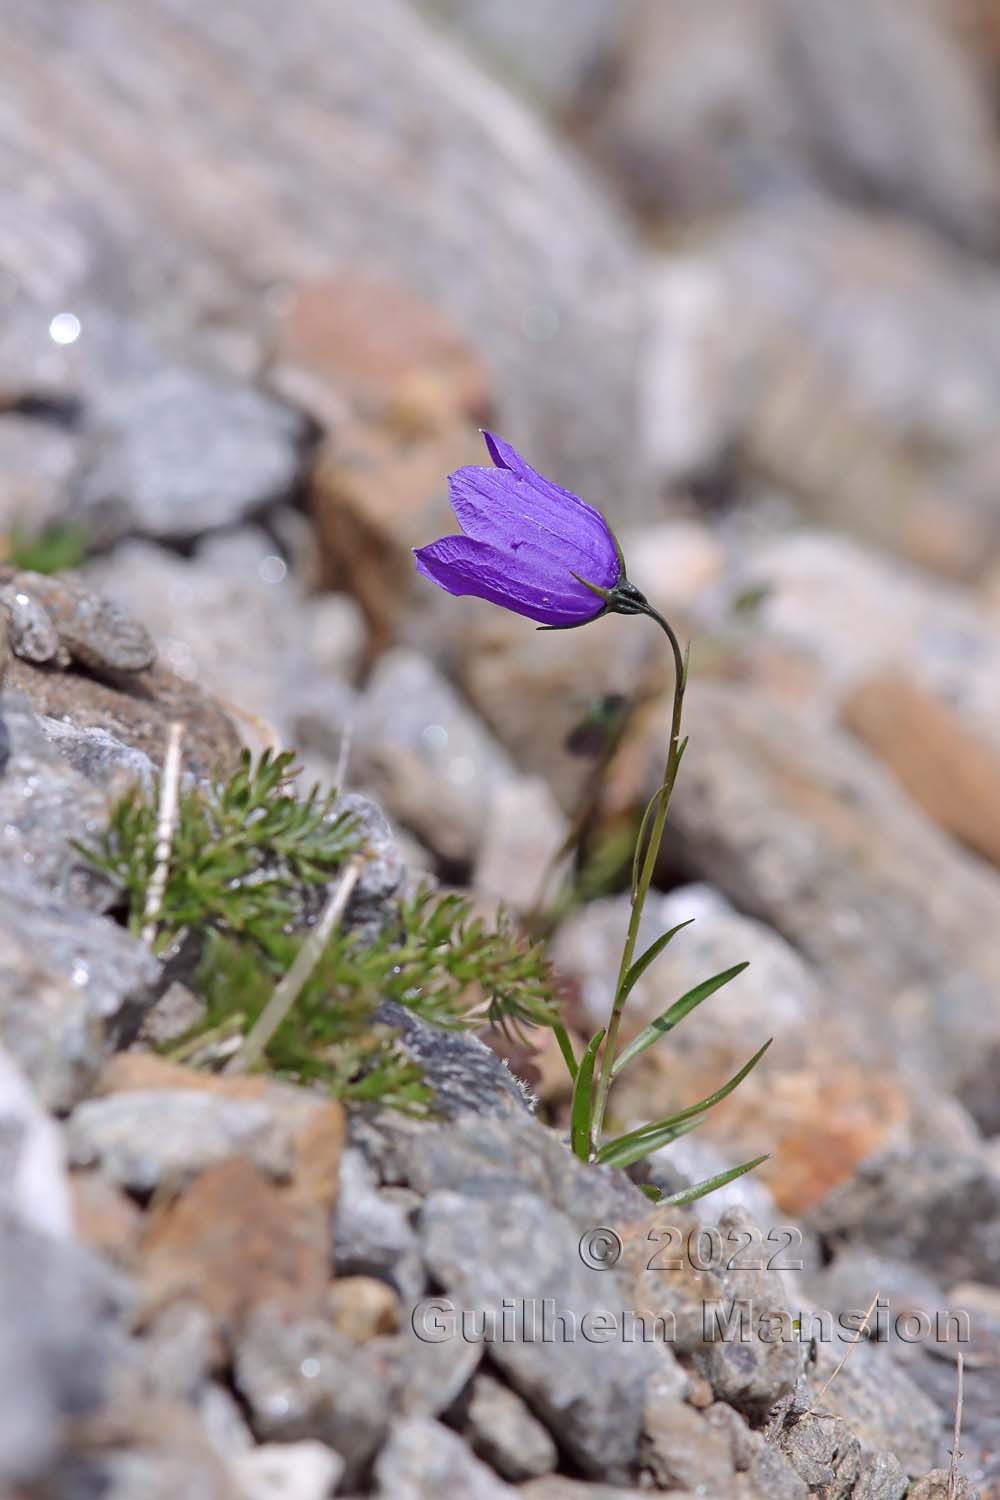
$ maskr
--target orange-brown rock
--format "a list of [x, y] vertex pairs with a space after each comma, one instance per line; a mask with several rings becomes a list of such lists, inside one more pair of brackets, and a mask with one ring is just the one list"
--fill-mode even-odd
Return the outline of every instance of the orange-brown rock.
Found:
[[259, 1303], [273, 1302], [290, 1314], [318, 1313], [325, 1304], [330, 1265], [329, 1214], [318, 1204], [293, 1202], [288, 1191], [275, 1185], [246, 1158], [234, 1158], [204, 1172], [177, 1199], [154, 1206], [143, 1241], [140, 1274], [145, 1317], [178, 1298], [192, 1297], [206, 1305], [221, 1332], [231, 1333]]
[[272, 1107], [275, 1132], [287, 1141], [291, 1166], [289, 1193], [298, 1201], [332, 1207], [337, 1195], [340, 1160], [346, 1138], [346, 1116], [342, 1104], [321, 1094], [262, 1076], [222, 1076], [188, 1068], [152, 1053], [138, 1051], [115, 1054], [105, 1069], [95, 1092], [99, 1095], [166, 1090], [205, 1092], [219, 1098], [260, 1100]]
[[353, 420], [341, 428], [318, 452], [313, 479], [313, 509], [325, 566], [325, 581], [333, 588], [352, 593], [359, 600], [369, 620], [376, 652], [398, 637], [414, 640], [419, 613], [440, 607], [438, 591], [415, 573], [411, 549], [457, 529], [448, 500], [447, 474], [464, 465], [484, 463], [483, 443], [471, 422], [453, 419], [443, 430], [404, 437], [388, 428]]
[[298, 282], [281, 301], [274, 329], [274, 382], [325, 425], [333, 425], [345, 406], [389, 421], [391, 425], [415, 435], [438, 429], [458, 416], [477, 424], [486, 420], [490, 409], [489, 374], [482, 360], [442, 310], [396, 282], [346, 272], [333, 277]]
[[79, 1238], [92, 1249], [126, 1268], [134, 1265], [142, 1233], [143, 1215], [133, 1200], [95, 1171], [76, 1171], [70, 1176], [74, 1225]]
[[855, 689], [842, 705], [841, 719], [886, 765], [912, 798], [934, 821], [964, 845], [1000, 866], [1000, 756], [948, 705], [899, 672], [886, 672], [872, 677]]
[[356, 1343], [362, 1343], [379, 1336], [392, 1334], [398, 1331], [400, 1324], [400, 1306], [398, 1296], [386, 1282], [367, 1276], [351, 1276], [334, 1280], [329, 1289], [329, 1311], [334, 1325], [338, 1331]]

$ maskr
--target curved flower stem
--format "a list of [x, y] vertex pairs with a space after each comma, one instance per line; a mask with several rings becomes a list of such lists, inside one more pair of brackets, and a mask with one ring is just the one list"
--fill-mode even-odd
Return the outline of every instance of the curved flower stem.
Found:
[[592, 1124], [592, 1151], [599, 1149], [616, 1051], [617, 1037], [627, 996], [626, 979], [634, 959], [644, 906], [657, 862], [669, 805], [683, 751], [680, 739], [681, 718], [687, 674], [687, 663], [673, 628], [646, 600], [628, 612], [644, 613], [657, 622], [668, 637], [674, 657], [675, 679], [671, 728], [664, 778], [656, 797], [656, 805], [638, 879], [634, 885], [629, 923], [617, 979], [615, 994], [606, 1033], [596, 1088]]

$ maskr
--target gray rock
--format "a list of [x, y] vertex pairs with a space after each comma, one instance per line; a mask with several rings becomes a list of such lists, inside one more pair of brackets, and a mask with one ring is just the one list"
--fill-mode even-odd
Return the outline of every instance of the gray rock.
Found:
[[139, 1378], [151, 1397], [180, 1401], [198, 1405], [209, 1383], [209, 1373], [217, 1358], [216, 1332], [212, 1316], [203, 1304], [191, 1298], [175, 1300], [158, 1312], [144, 1330], [139, 1346]]
[[6, 608], [9, 621], [9, 637], [11, 650], [24, 660], [40, 664], [54, 661], [60, 654], [60, 643], [58, 631], [39, 600], [30, 593], [19, 589], [11, 582], [0, 587], [0, 604]]
[[[739, 908], [767, 921], [810, 960], [839, 995], [863, 997], [878, 992], [881, 1004], [842, 1016], [864, 1026], [869, 1057], [946, 1087], [1000, 1030], [1000, 1011], [996, 999], [1000, 960], [985, 939], [1000, 908], [1000, 881], [924, 820], [893, 781], [846, 736], [745, 689], [695, 682], [687, 722], [695, 748], [672, 802], [672, 855], [699, 876], [712, 880]], [[661, 738], [650, 730], [648, 778], [651, 791], [658, 779]]]
[[794, 1469], [809, 1487], [810, 1493], [818, 1491], [827, 1500], [847, 1500], [853, 1493], [861, 1465], [860, 1445], [846, 1423], [825, 1416], [805, 1415], [786, 1427], [779, 1439], [779, 1446]]
[[88, 1252], [70, 1240], [55, 1239], [4, 1213], [0, 1217], [0, 1324], [5, 1332], [0, 1344], [0, 1485], [29, 1485], [47, 1473], [69, 1439], [70, 1422], [94, 1410], [105, 1395], [113, 1367], [124, 1354], [128, 1294], [124, 1283]]
[[[895, 205], [983, 248], [996, 244], [998, 198], [987, 101], [943, 18], [930, 6], [880, 0], [857, 15], [825, 0], [765, 0], [752, 6], [719, 0], [708, 10], [644, 0], [631, 7], [602, 107], [596, 111], [596, 142], [633, 198], [643, 205], [689, 216], [822, 192]], [[944, 140], [943, 122], [954, 125], [950, 140]]]
[[42, 1102], [51, 1110], [66, 1111], [88, 1094], [110, 1052], [133, 1039], [155, 998], [160, 966], [145, 947], [107, 920], [66, 906], [22, 876], [9, 870], [0, 897], [0, 1039], [32, 1082]]
[[254, 1446], [253, 1436], [236, 1400], [227, 1388], [210, 1380], [202, 1389], [197, 1405], [198, 1418], [208, 1440], [219, 1456], [227, 1460], [232, 1460], [250, 1451]]
[[62, 1135], [57, 1125], [40, 1105], [24, 1075], [7, 1052], [0, 1047], [0, 1179], [3, 1211], [22, 1220], [29, 1226], [57, 1237], [68, 1237], [72, 1229], [73, 1216]]
[[0, 862], [7, 870], [18, 870], [40, 886], [73, 904], [101, 908], [109, 902], [110, 882], [89, 867], [71, 845], [75, 839], [87, 843], [107, 822], [107, 789], [92, 782], [59, 751], [72, 743], [74, 756], [90, 741], [78, 731], [56, 731], [59, 747], [50, 742], [43, 723], [22, 697], [8, 691], [0, 695], [0, 718], [7, 741], [7, 760], [0, 759]]
[[548, 1432], [532, 1415], [522, 1400], [508, 1387], [487, 1374], [480, 1374], [475, 1379], [467, 1412], [465, 1435], [475, 1452], [504, 1478], [514, 1483], [545, 1475], [557, 1467], [558, 1450]]
[[568, 831], [568, 823], [546, 781], [541, 776], [521, 777], [498, 788], [475, 874], [475, 886], [487, 900], [491, 899], [516, 912], [530, 913], [538, 902], [554, 858], [563, 845]]
[[419, 1122], [384, 1113], [372, 1121], [351, 1120], [356, 1140], [387, 1184], [410, 1187], [423, 1196], [444, 1189], [499, 1203], [510, 1196], [525, 1191], [545, 1199], [583, 1230], [601, 1224], [620, 1225], [646, 1217], [650, 1203], [623, 1172], [605, 1167], [585, 1166], [571, 1154], [564, 1139], [531, 1116], [521, 1105], [519, 1090], [510, 1093], [510, 1074], [500, 1064], [500, 1073], [486, 1076], [486, 1087], [480, 1086], [477, 1112], [460, 1114], [448, 1123]]
[[699, 1412], [683, 1402], [647, 1404], [643, 1428], [642, 1463], [651, 1473], [658, 1488], [672, 1488], [707, 1494], [725, 1494], [731, 1490], [735, 1478], [730, 1438], [708, 1424]]
[[[13, 644], [16, 652], [36, 661], [49, 659], [39, 654], [38, 629], [44, 614], [55, 629], [59, 643], [67, 658], [97, 673], [130, 673], [144, 671], [155, 663], [156, 650], [150, 635], [141, 623], [114, 601], [93, 593], [66, 577], [23, 571], [15, 575], [10, 585], [17, 609], [29, 611], [34, 627], [21, 633], [21, 645], [15, 628]], [[25, 647], [33, 649], [34, 654], [27, 654]]]
[[648, 1491], [611, 1485], [587, 1483], [559, 1475], [550, 1475], [530, 1482], [520, 1487], [519, 1492], [523, 1500], [640, 1500], [641, 1496], [647, 1495]]
[[[782, 1274], [774, 1269], [739, 1269], [731, 1266], [723, 1271], [710, 1293], [706, 1286], [707, 1337], [695, 1352], [695, 1361], [710, 1383], [717, 1398], [751, 1414], [762, 1415], [793, 1390], [803, 1367], [804, 1349], [796, 1339], [783, 1336], [791, 1320]], [[718, 1225], [722, 1234], [755, 1232], [755, 1223], [746, 1211], [735, 1207], [721, 1214]]]
[[66, 721], [40, 716], [38, 724], [44, 738], [66, 762], [90, 781], [106, 789], [121, 790], [126, 782], [139, 782], [146, 790], [151, 790], [154, 777], [154, 767], [149, 757], [142, 751], [128, 746], [103, 729], [92, 727], [78, 727]]
[[337, 684], [356, 673], [364, 643], [364, 626], [354, 601], [343, 595], [308, 597], [300, 577], [286, 562], [272, 536], [253, 526], [206, 536], [191, 557], [182, 557], [148, 541], [132, 540], [119, 545], [110, 556], [92, 559], [83, 570], [87, 581], [141, 619], [155, 637], [161, 658], [181, 675], [236, 705], [241, 713], [273, 725], [282, 741], [303, 743], [295, 731], [300, 704], [316, 698], [322, 703], [333, 675]]
[[[474, 861], [492, 815], [491, 810], [499, 789], [517, 780], [516, 768], [479, 719], [426, 657], [400, 646], [382, 655], [351, 715], [351, 778], [369, 787], [395, 818], [416, 833], [442, 860], [467, 867]], [[323, 724], [316, 724], [316, 706], [311, 694], [305, 701], [307, 742], [335, 752], [331, 739], [338, 739], [347, 726], [333, 724], [321, 735]]]
[[852, 1500], [902, 1500], [905, 1495], [914, 1493], [908, 1489], [909, 1482], [906, 1474], [895, 1455], [887, 1453], [865, 1455], [862, 1459], [859, 1475], [852, 1493]]
[[80, 481], [75, 512], [97, 538], [106, 543], [133, 534], [183, 541], [236, 523], [292, 496], [301, 477], [305, 424], [300, 415], [256, 389], [192, 370], [167, 369], [120, 389], [101, 403], [97, 418], [102, 429], [92, 457]]
[[[911, 1477], [924, 1473], [934, 1463], [945, 1422], [941, 1412], [883, 1345], [861, 1341], [825, 1391], [818, 1412], [831, 1413], [841, 1419], [852, 1440], [859, 1442], [862, 1453], [893, 1453]], [[818, 1343], [817, 1358], [805, 1387], [807, 1404], [816, 1398], [844, 1353], [844, 1342]]]
[[274, 1305], [257, 1307], [236, 1341], [233, 1376], [259, 1439], [278, 1442], [323, 1441], [344, 1459], [346, 1484], [359, 1483], [385, 1435], [389, 1408], [387, 1388], [378, 1367], [365, 1348], [355, 1346], [319, 1318], [286, 1321]]
[[928, 576], [926, 572], [844, 536], [808, 530], [747, 546], [731, 583], [735, 591], [755, 583], [767, 589], [753, 617], [754, 649], [775, 650], [798, 659], [806, 668], [802, 693], [813, 714], [831, 723], [851, 693], [870, 678], [904, 667], [907, 677], [954, 709], [976, 734], [1000, 749], [1000, 713], [991, 685], [1000, 669], [1000, 639], [993, 619], [966, 588]]
[[402, 1048], [424, 1073], [425, 1080], [434, 1091], [435, 1111], [451, 1118], [472, 1110], [478, 1114], [503, 1116], [513, 1110], [527, 1110], [528, 1100], [526, 1092], [496, 1054], [471, 1033], [445, 1031], [424, 1021], [408, 1009], [393, 1002], [382, 1002], [376, 1013], [376, 1020], [392, 1027], [398, 1034]]
[[743, 1417], [731, 1407], [721, 1402], [715, 1402], [705, 1411], [705, 1423], [728, 1438], [734, 1468], [738, 1474], [744, 1474], [753, 1494], [772, 1500], [808, 1500], [808, 1488], [804, 1480], [762, 1430], [752, 1429]]
[[[860, 1321], [876, 1294], [892, 1311], [893, 1316], [873, 1321], [878, 1339], [892, 1341], [894, 1354], [905, 1355], [909, 1346], [899, 1341], [895, 1331], [896, 1319], [913, 1311], [942, 1309], [946, 1304], [945, 1293], [936, 1278], [923, 1269], [916, 1259], [890, 1257], [872, 1251], [859, 1242], [847, 1242], [838, 1248], [832, 1261], [821, 1269], [808, 1272], [802, 1279], [802, 1285], [817, 1307], [827, 1310], [837, 1319], [846, 1313], [853, 1315]], [[833, 1244], [832, 1239], [824, 1247], [828, 1254]], [[905, 1257], [909, 1252], [900, 1244], [901, 1255]]]
[[121, 1449], [102, 1457], [97, 1468], [102, 1500], [168, 1500], [181, 1494], [188, 1500], [229, 1500], [232, 1492], [229, 1475], [213, 1453], [196, 1448], [187, 1451], [152, 1446]]
[[[588, 1474], [615, 1478], [627, 1472], [636, 1459], [646, 1379], [653, 1365], [645, 1344], [632, 1348], [622, 1332], [623, 1288], [614, 1272], [598, 1278], [581, 1263], [575, 1225], [540, 1198], [526, 1193], [475, 1200], [454, 1192], [434, 1192], [425, 1203], [420, 1224], [428, 1269], [457, 1308], [492, 1316], [504, 1334], [501, 1315], [508, 1303], [514, 1312], [512, 1329], [490, 1344], [490, 1355], [550, 1430], [562, 1449]], [[545, 1319], [553, 1319], [546, 1338]]]
[[424, 1288], [424, 1276], [417, 1238], [402, 1208], [378, 1190], [373, 1174], [359, 1150], [349, 1148], [341, 1156], [337, 1202], [334, 1215], [334, 1258], [339, 1276], [360, 1275], [380, 1277], [394, 1286], [403, 1299], [416, 1300]]
[[513, 1500], [520, 1492], [503, 1482], [483, 1463], [473, 1455], [457, 1435], [438, 1423], [427, 1419], [411, 1418], [394, 1424], [387, 1443], [375, 1464], [377, 1494], [385, 1500], [436, 1500], [442, 1496], [460, 1495], [471, 1500]]
[[362, 839], [365, 856], [360, 876], [349, 900], [346, 919], [348, 925], [358, 932], [362, 941], [371, 940], [389, 921], [395, 908], [395, 900], [402, 893], [406, 872], [402, 857], [395, 843], [389, 822], [379, 807], [369, 799], [356, 793], [346, 792], [336, 800], [333, 816], [347, 812]]
[[907, 1500], [951, 1500], [952, 1493], [955, 1500], [979, 1500], [979, 1491], [963, 1476], [959, 1475], [953, 1492], [950, 1485], [950, 1472], [946, 1469], [935, 1469], [918, 1480], [907, 1492]]
[[148, 1195], [161, 1186], [176, 1187], [210, 1167], [235, 1156], [247, 1155], [263, 1170], [278, 1178], [288, 1176], [293, 1161], [289, 1133], [270, 1099], [230, 1098], [199, 1090], [169, 1089], [136, 1089], [84, 1101], [77, 1105], [67, 1124], [66, 1141], [71, 1162], [76, 1166], [99, 1167], [106, 1179], [134, 1194]]
[[313, 1442], [264, 1444], [236, 1458], [230, 1466], [233, 1478], [243, 1500], [326, 1500], [336, 1488], [343, 1472], [343, 1464], [338, 1454], [326, 1445]]
[[599, 71], [608, 65], [613, 43], [621, 30], [626, 8], [616, 0], [580, 0], [569, 13], [559, 0], [538, 0], [529, 7], [513, 7], [500, 0], [434, 0], [426, 8], [491, 58], [504, 76], [539, 100], [547, 109], [558, 114], [578, 106], [591, 87]]
[[[175, 111], [159, 102], [148, 120], [176, 192], [168, 209], [149, 171], [149, 135], [133, 132], [132, 102], [107, 88], [108, 46], [104, 15], [82, 16], [74, 45], [75, 89], [59, 122], [59, 153], [37, 91], [58, 86], [55, 62], [30, 77], [17, 63], [24, 51], [45, 60], [64, 19], [17, 0], [1, 65], [13, 112], [0, 146], [8, 182], [30, 162], [43, 163], [53, 193], [13, 218], [18, 230], [6, 264], [20, 283], [80, 311], [79, 355], [102, 336], [81, 306], [97, 288], [120, 314], [139, 308], [146, 337], [174, 351], [243, 370], [255, 361], [258, 327], [268, 311], [261, 286], [288, 286], [338, 267], [361, 266], [374, 281], [400, 282], [440, 306], [486, 350], [508, 433], [566, 484], [619, 500], [636, 495], [635, 350], [642, 328], [640, 262], [629, 230], [594, 181], [524, 107], [470, 65], [467, 55], [399, 0], [332, 8], [312, 0], [274, 42], [271, 7], [256, 0], [233, 28], [229, 7], [210, 12], [186, 1], [179, 22], [193, 40], [191, 54], [160, 46], [161, 31], [179, 19], [169, 5], [120, 15], [132, 30], [127, 51], [154, 59], [149, 100], [187, 99], [190, 129], [179, 130]], [[151, 436], [137, 442], [144, 473], [162, 476], [155, 497], [165, 526], [199, 532], [223, 508], [271, 498], [264, 486], [287, 483], [287, 442], [270, 409], [262, 410], [260, 433], [224, 411], [225, 427], [212, 428], [207, 405], [180, 429], [176, 451]], [[276, 107], [292, 69], [303, 114], [232, 175], [230, 85]], [[113, 500], [127, 455], [118, 450], [100, 466], [88, 498]], [[422, 140], [420, 174], [390, 171], [400, 143]], [[138, 357], [131, 421], [150, 386]], [[97, 119], [103, 143], [82, 151]], [[35, 332], [52, 358], [46, 319]], [[224, 195], [233, 212], [205, 212]], [[240, 451], [219, 454], [239, 430]]]
[[205, 1002], [180, 982], [175, 980], [169, 984], [145, 1018], [139, 1037], [140, 1042], [155, 1049], [175, 1041], [196, 1027], [203, 1021], [207, 1008]]
[[981, 1156], [930, 1145], [908, 1151], [897, 1151], [863, 1163], [854, 1176], [832, 1191], [812, 1216], [812, 1226], [832, 1243], [862, 1244], [882, 1256], [913, 1262], [945, 1284], [960, 1280], [995, 1280], [1000, 1236], [1000, 1177]]
[[[65, 511], [71, 483], [80, 459], [81, 439], [78, 435], [55, 423], [4, 411], [0, 419], [0, 468], [5, 478], [0, 498], [0, 531], [9, 536], [14, 528], [30, 539], [61, 518]], [[5, 372], [0, 374], [0, 407], [3, 403]], [[17, 374], [23, 380], [23, 364]], [[9, 309], [5, 306], [5, 323]]]
[[439, 1340], [422, 1338], [423, 1314], [419, 1303], [407, 1310], [408, 1323], [398, 1335], [370, 1340], [366, 1347], [372, 1358], [377, 1359], [384, 1383], [391, 1389], [393, 1415], [426, 1418], [450, 1417], [461, 1407], [482, 1360], [484, 1349], [483, 1343], [458, 1338]]

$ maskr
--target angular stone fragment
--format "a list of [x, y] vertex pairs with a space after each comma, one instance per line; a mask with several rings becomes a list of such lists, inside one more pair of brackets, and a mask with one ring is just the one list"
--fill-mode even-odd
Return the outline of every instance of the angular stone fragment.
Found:
[[460, 1495], [471, 1500], [514, 1500], [519, 1491], [500, 1480], [491, 1469], [473, 1455], [458, 1436], [440, 1424], [427, 1419], [410, 1418], [393, 1426], [388, 1443], [376, 1462], [375, 1471], [379, 1496], [384, 1500], [434, 1500], [447, 1495]]
[[[425, 1256], [431, 1273], [457, 1307], [500, 1318], [508, 1301], [514, 1309], [513, 1334], [490, 1345], [493, 1358], [564, 1449], [589, 1475], [610, 1477], [625, 1474], [636, 1459], [646, 1379], [652, 1369], [651, 1350], [624, 1340], [621, 1329], [622, 1289], [615, 1273], [598, 1276], [581, 1262], [576, 1227], [540, 1199], [526, 1193], [508, 1197], [505, 1204], [471, 1200], [452, 1192], [437, 1192], [428, 1197], [421, 1217]], [[607, 1310], [619, 1307], [618, 1321]], [[543, 1319], [551, 1320], [547, 1338]]]
[[504, 1478], [515, 1483], [548, 1473], [557, 1466], [558, 1456], [556, 1447], [546, 1428], [534, 1418], [522, 1400], [507, 1386], [485, 1373], [476, 1377], [466, 1416], [466, 1436], [475, 1452]]
[[76, 513], [92, 534], [105, 543], [133, 534], [183, 541], [234, 523], [292, 496], [300, 479], [305, 423], [299, 414], [256, 389], [191, 370], [165, 368], [152, 376], [121, 387], [101, 402], [98, 413], [99, 434], [79, 485]]
[[[92, 593], [64, 576], [52, 576], [29, 572], [18, 572], [9, 585], [17, 609], [33, 608], [44, 613], [54, 628], [60, 644], [72, 660], [93, 671], [101, 673], [129, 673], [142, 671], [152, 666], [156, 657], [156, 648], [146, 628], [112, 600]], [[28, 659], [46, 660], [36, 654]]]
[[135, 1036], [154, 998], [160, 966], [145, 947], [109, 921], [65, 905], [20, 875], [8, 871], [0, 896], [0, 1039], [29, 1077], [44, 1104], [51, 1110], [66, 1111], [90, 1092], [109, 1053]]

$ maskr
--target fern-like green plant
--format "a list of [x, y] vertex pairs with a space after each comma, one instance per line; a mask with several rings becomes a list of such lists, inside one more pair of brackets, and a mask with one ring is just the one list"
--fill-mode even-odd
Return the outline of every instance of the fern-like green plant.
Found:
[[[338, 809], [336, 792], [295, 795], [296, 770], [293, 755], [264, 753], [255, 763], [246, 751], [232, 777], [181, 790], [156, 929], [155, 950], [166, 954], [187, 934], [197, 939], [200, 955], [194, 984], [207, 1006], [201, 1023], [169, 1048], [172, 1055], [214, 1063], [219, 1035], [240, 1037], [249, 1033], [298, 955], [324, 892], [350, 857], [362, 855], [360, 830]], [[382, 1001], [394, 1001], [433, 1025], [450, 1029], [491, 1025], [512, 1034], [558, 1021], [548, 961], [540, 944], [529, 941], [502, 912], [492, 925], [475, 915], [469, 898], [424, 890], [400, 902], [374, 940], [363, 942], [353, 931], [336, 928], [264, 1051], [264, 1063], [284, 1078], [321, 1084], [348, 1100], [376, 1099], [411, 1111], [432, 1109], [432, 1093], [391, 1028], [377, 1018]], [[107, 827], [93, 844], [76, 846], [89, 862], [116, 882], [128, 927], [138, 936], [146, 924], [146, 899], [156, 862], [159, 788], [132, 787], [112, 806]]]
[[[245, 750], [232, 777], [181, 789], [154, 951], [166, 952], [183, 933], [216, 931], [244, 936], [265, 952], [277, 950], [285, 933], [306, 915], [308, 888], [326, 886], [359, 842], [351, 816], [337, 810], [337, 792], [313, 789], [301, 800], [295, 795], [296, 768], [292, 752], [264, 752], [255, 763]], [[93, 845], [77, 845], [79, 852], [114, 881], [126, 906], [128, 928], [137, 936], [143, 927], [146, 895], [156, 862], [158, 796], [135, 784], [114, 804], [107, 827]]]
[[[505, 917], [493, 928], [471, 915], [471, 902], [455, 894], [422, 891], [402, 903], [397, 918], [371, 943], [362, 943], [352, 932], [336, 931], [265, 1052], [268, 1065], [279, 1075], [301, 1082], [322, 1081], [338, 1096], [350, 1099], [373, 1098], [410, 1108], [431, 1104], [418, 1072], [399, 1050], [391, 1030], [376, 1019], [381, 1003], [390, 1000], [443, 1029], [479, 1028], [489, 1024], [513, 1032], [556, 1020], [548, 962], [542, 949], [523, 938]], [[180, 1045], [188, 1054], [201, 1038], [227, 1031], [248, 1032], [271, 997], [277, 977], [291, 966], [302, 939], [287, 933], [275, 945], [265, 966], [238, 937], [215, 934], [207, 945], [196, 983], [208, 1006], [203, 1021]]]

